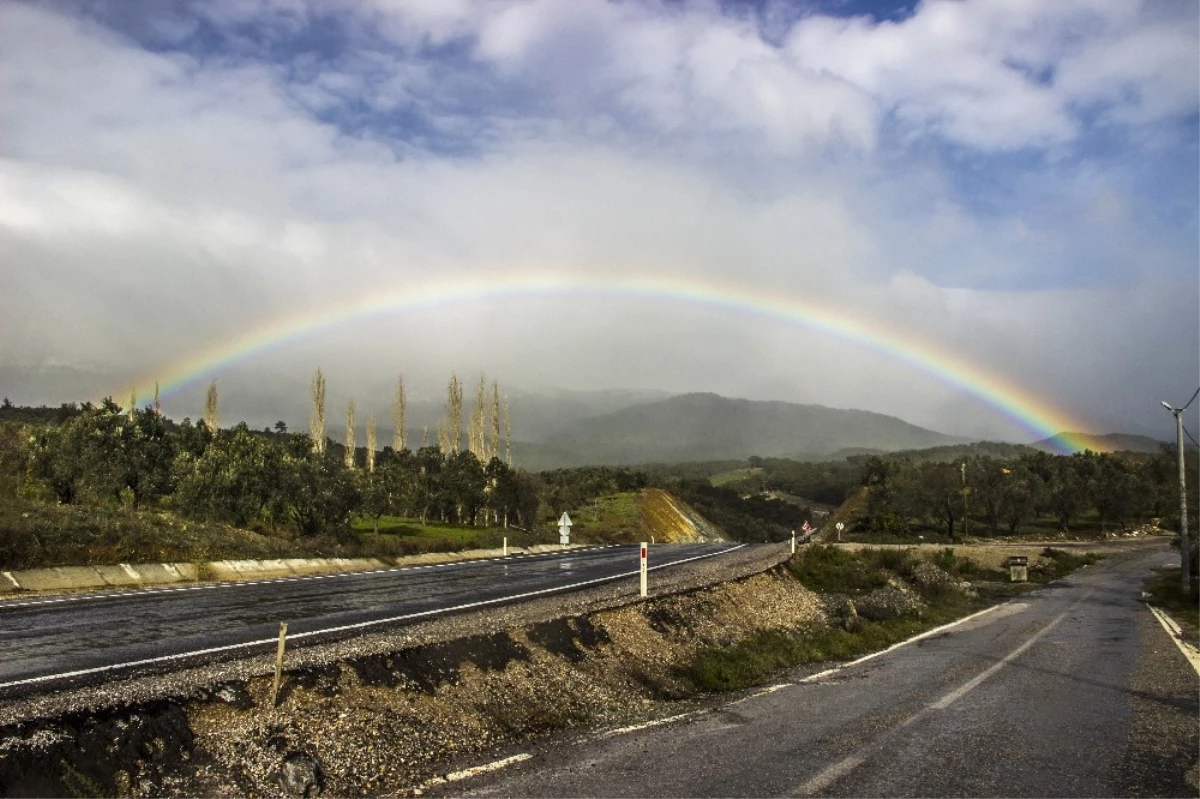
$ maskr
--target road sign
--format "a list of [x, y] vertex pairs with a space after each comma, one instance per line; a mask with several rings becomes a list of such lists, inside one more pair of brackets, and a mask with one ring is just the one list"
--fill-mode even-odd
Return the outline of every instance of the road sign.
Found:
[[647, 596], [647, 571], [648, 549], [647, 543], [642, 542], [640, 549], [640, 594], [643, 598]]
[[560, 535], [560, 545], [568, 545], [570, 542], [570, 527], [573, 526], [569, 516], [565, 510], [559, 521], [558, 527]]
[[837, 531], [837, 539], [840, 543], [841, 533], [844, 528], [844, 524], [841, 522], [837, 522], [835, 526]]
[[807, 519], [803, 524], [801, 528], [802, 532], [806, 533], [811, 532], [813, 528]]

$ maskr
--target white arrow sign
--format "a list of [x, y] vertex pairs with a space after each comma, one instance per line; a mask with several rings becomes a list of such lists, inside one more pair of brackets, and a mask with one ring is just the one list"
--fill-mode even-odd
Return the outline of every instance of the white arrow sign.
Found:
[[567, 512], [564, 511], [558, 523], [559, 527], [569, 527], [573, 524]]
[[566, 545], [570, 543], [570, 528], [572, 525], [569, 515], [564, 511], [559, 521], [560, 545]]

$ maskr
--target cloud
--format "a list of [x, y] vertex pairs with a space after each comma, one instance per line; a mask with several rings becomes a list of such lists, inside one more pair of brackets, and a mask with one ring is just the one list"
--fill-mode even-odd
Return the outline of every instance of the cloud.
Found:
[[[311, 313], [362, 297], [467, 275], [504, 276], [528, 269], [583, 276], [649, 274], [744, 287], [838, 313], [973, 361], [1103, 429], [1149, 429], [1158, 391], [1178, 393], [1196, 381], [1196, 33], [1194, 8], [1097, 3], [926, 2], [899, 22], [862, 17], [729, 15], [714, 3], [319, 3], [200, 3], [141, 15], [136, 25], [110, 5], [0, 6], [0, 235], [7, 289], [0, 298], [0, 362], [104, 363], [150, 371], [284, 315]], [[654, 387], [817, 402], [893, 413], [943, 430], [1026, 434], [937, 379], [886, 354], [762, 316], [726, 313], [681, 302], [585, 295], [472, 302], [346, 325], [274, 351], [270, 368], [306, 375], [315, 363], [337, 364], [344, 375], [488, 371], [513, 384]]]

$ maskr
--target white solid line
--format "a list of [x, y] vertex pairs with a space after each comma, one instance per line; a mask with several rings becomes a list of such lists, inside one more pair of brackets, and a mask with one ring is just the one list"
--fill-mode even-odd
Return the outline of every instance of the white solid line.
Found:
[[676, 722], [699, 714], [707, 711], [694, 711], [690, 712], [639, 724], [609, 730], [600, 734], [596, 739], [601, 740], [642, 730]]
[[[289, 635], [291, 641], [333, 633], [342, 632], [476, 608], [569, 590], [639, 575], [639, 570], [632, 571], [570, 584], [468, 603], [448, 608], [434, 609], [391, 617], [297, 633]], [[65, 679], [178, 660], [196, 656], [275, 643], [278, 638], [265, 639], [162, 656], [127, 662], [0, 683], [0, 690], [23, 685], [28, 685], [58, 679]], [[654, 567], [659, 569], [720, 555], [743, 548], [745, 543], [730, 548], [691, 557]]]
[[1169, 636], [1183, 654], [1195, 671], [1200, 675], [1200, 652], [1189, 643], [1183, 640], [1181, 628], [1164, 612], [1152, 605], [1146, 605], [1151, 612], [1167, 632]]

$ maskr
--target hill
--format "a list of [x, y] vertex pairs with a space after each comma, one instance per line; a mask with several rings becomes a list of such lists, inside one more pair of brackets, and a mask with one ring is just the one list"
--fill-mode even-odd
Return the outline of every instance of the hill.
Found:
[[565, 463], [618, 465], [657, 462], [680, 462], [746, 458], [751, 456], [811, 459], [849, 448], [890, 451], [956, 444], [963, 440], [913, 425], [898, 418], [872, 412], [779, 402], [734, 399], [698, 392], [636, 405], [576, 422], [542, 444], [540, 455]]
[[1059, 452], [1063, 450], [1064, 443], [1068, 442], [1072, 445], [1082, 444], [1084, 448], [1098, 453], [1121, 452], [1157, 453], [1165, 442], [1147, 436], [1128, 434], [1089, 434], [1064, 432], [1052, 437], [1035, 442], [1029, 446], [1042, 451]]

